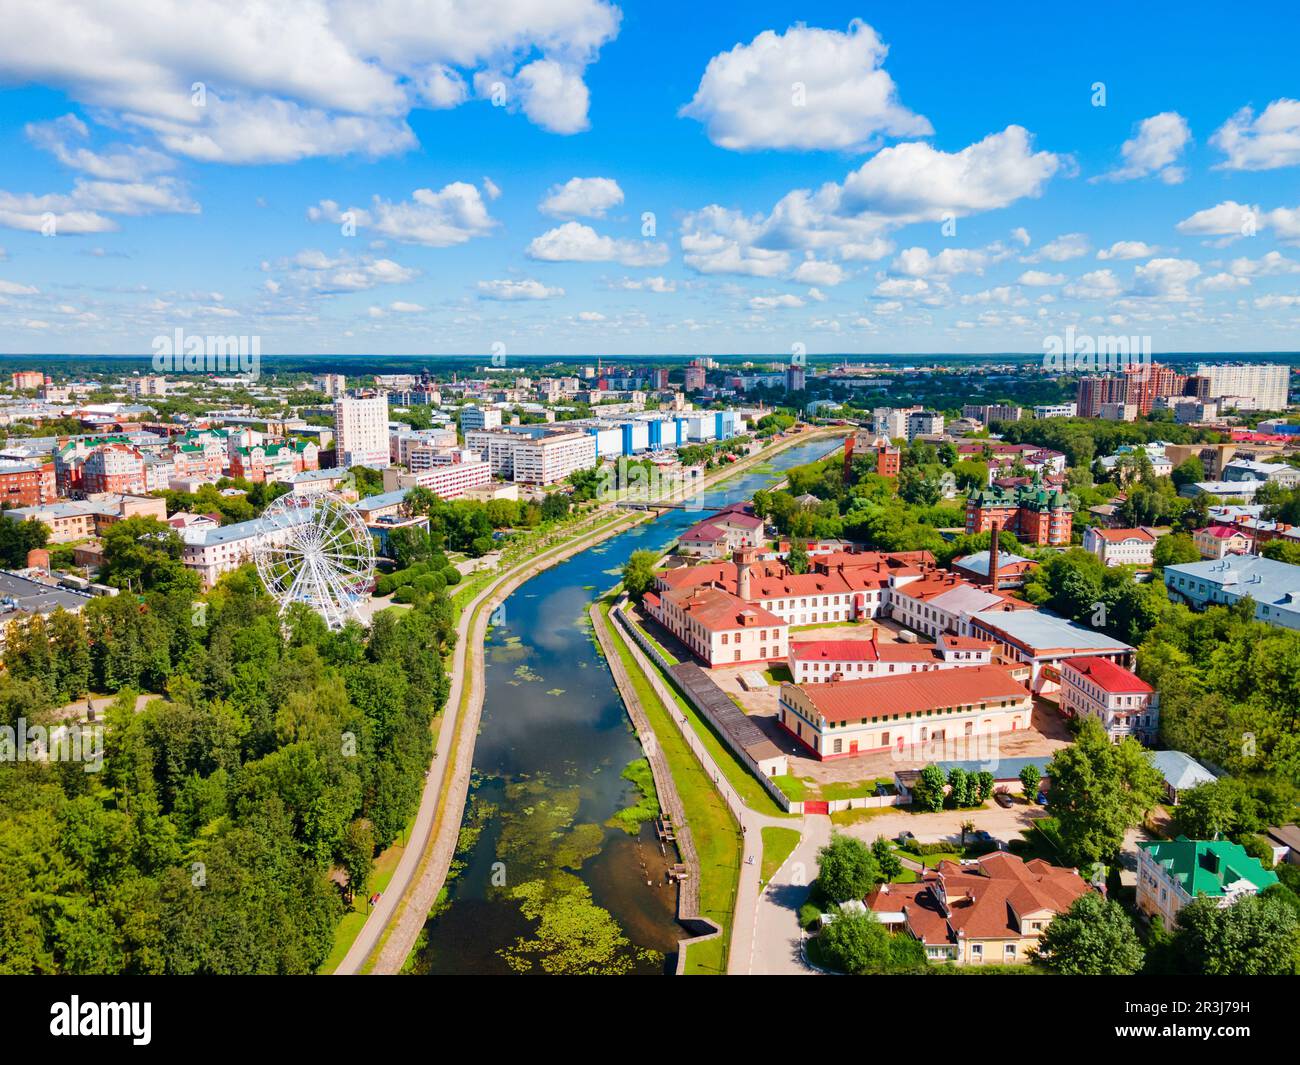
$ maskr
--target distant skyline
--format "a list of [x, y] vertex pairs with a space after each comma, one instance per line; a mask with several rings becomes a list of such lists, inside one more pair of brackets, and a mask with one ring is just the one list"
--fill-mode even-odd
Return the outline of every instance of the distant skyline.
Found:
[[1063, 331], [1150, 336], [1152, 352], [1247, 354], [1300, 349], [1300, 101], [1293, 66], [1300, 11], [1271, 10], [1236, 28], [1216, 4], [1190, 3], [1173, 12], [1109, 2], [1055, 10], [1006, 4], [996, 17], [964, 5], [754, 4], [733, 11], [694, 4], [548, 0], [548, 4], [321, 0], [279, 8], [232, 2], [13, 0], [0, 50], [0, 352], [145, 354], [160, 333], [259, 335], [264, 355], [487, 355], [496, 344], [515, 355], [786, 355], [799, 344], [811, 355], [1033, 354]]

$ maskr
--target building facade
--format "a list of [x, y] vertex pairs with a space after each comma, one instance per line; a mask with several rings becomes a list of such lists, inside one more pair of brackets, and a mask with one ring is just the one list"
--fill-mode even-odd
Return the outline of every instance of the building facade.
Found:
[[1152, 745], [1158, 732], [1158, 696], [1152, 687], [1132, 672], [1110, 660], [1096, 657], [1067, 659], [1061, 665], [1060, 708], [1062, 713], [1071, 718], [1095, 717], [1103, 726], [1112, 742], [1117, 743], [1129, 736], [1147, 745]]

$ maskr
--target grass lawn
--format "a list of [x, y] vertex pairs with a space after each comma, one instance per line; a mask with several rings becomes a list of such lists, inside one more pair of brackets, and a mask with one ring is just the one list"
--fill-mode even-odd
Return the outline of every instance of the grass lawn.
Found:
[[[625, 665], [668, 763], [691, 830], [700, 862], [700, 895], [702, 915], [714, 920], [723, 930], [723, 935], [688, 948], [685, 971], [689, 974], [725, 974], [730, 941], [732, 920], [742, 859], [742, 840], [739, 827], [709, 777], [686, 744], [666, 709], [616, 631], [612, 640]], [[608, 602], [602, 604], [600, 610], [610, 628]]]
[[761, 872], [761, 883], [768, 883], [796, 847], [801, 837], [800, 833], [797, 829], [771, 826], [764, 826], [762, 830], [763, 850]]
[[893, 883], [904, 884], [917, 882], [919, 879], [919, 875], [916, 871], [905, 868], [892, 880]]
[[768, 684], [773, 685], [778, 685], [783, 682], [792, 682], [792, 676], [788, 666], [782, 665], [778, 665], [764, 671], [763, 675]]
[[826, 800], [834, 800], [873, 796], [876, 791], [877, 780], [862, 782], [833, 782], [821, 785], [821, 797]]
[[789, 774], [784, 774], [773, 777], [773, 781], [784, 794], [793, 802], [803, 801], [808, 796], [808, 788], [804, 780]]
[[877, 807], [875, 808], [861, 808], [834, 812], [830, 815], [833, 825], [839, 827], [846, 827], [863, 823], [887, 811], [902, 809], [898, 807]]
[[858, 621], [837, 621], [835, 622], [814, 623], [796, 626], [790, 626], [788, 631], [792, 634], [798, 632], [811, 631], [821, 629], [834, 628], [867, 624], [866, 622]]

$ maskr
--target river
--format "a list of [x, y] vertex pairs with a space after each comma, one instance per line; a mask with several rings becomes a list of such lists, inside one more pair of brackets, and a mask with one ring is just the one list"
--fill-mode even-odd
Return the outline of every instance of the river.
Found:
[[635, 804], [640, 792], [622, 773], [641, 753], [614, 683], [595, 646], [586, 614], [590, 602], [618, 581], [623, 564], [635, 549], [663, 549], [699, 518], [779, 480], [786, 469], [819, 459], [839, 444], [825, 439], [793, 446], [756, 470], [733, 477], [704, 493], [700, 510], [669, 511], [527, 580], [496, 610], [485, 646], [486, 691], [461, 842], [443, 897], [429, 918], [410, 970], [422, 974], [598, 971], [641, 973], [671, 972], [680, 929], [674, 919], [675, 889], [665, 882], [663, 859], [647, 825], [635, 836], [608, 822], [617, 812]]

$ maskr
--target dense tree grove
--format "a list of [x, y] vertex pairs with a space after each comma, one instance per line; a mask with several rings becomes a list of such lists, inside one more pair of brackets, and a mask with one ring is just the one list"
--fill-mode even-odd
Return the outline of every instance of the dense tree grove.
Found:
[[[283, 619], [248, 567], [229, 575], [202, 601], [185, 585], [95, 600], [77, 617], [60, 612], [8, 630], [7, 674], [0, 682], [0, 725], [50, 724], [52, 709], [91, 690], [120, 693], [106, 714], [103, 765], [97, 773], [70, 761], [0, 763], [0, 973], [311, 973], [327, 957], [343, 907], [340, 885], [361, 886], [375, 854], [395, 839], [415, 809], [431, 753], [430, 720], [447, 695], [442, 656], [452, 629], [452, 610], [442, 590], [414, 596], [411, 610], [380, 612], [368, 632], [355, 624], [331, 634], [317, 615], [298, 607]], [[137, 710], [137, 693], [156, 696]]]

